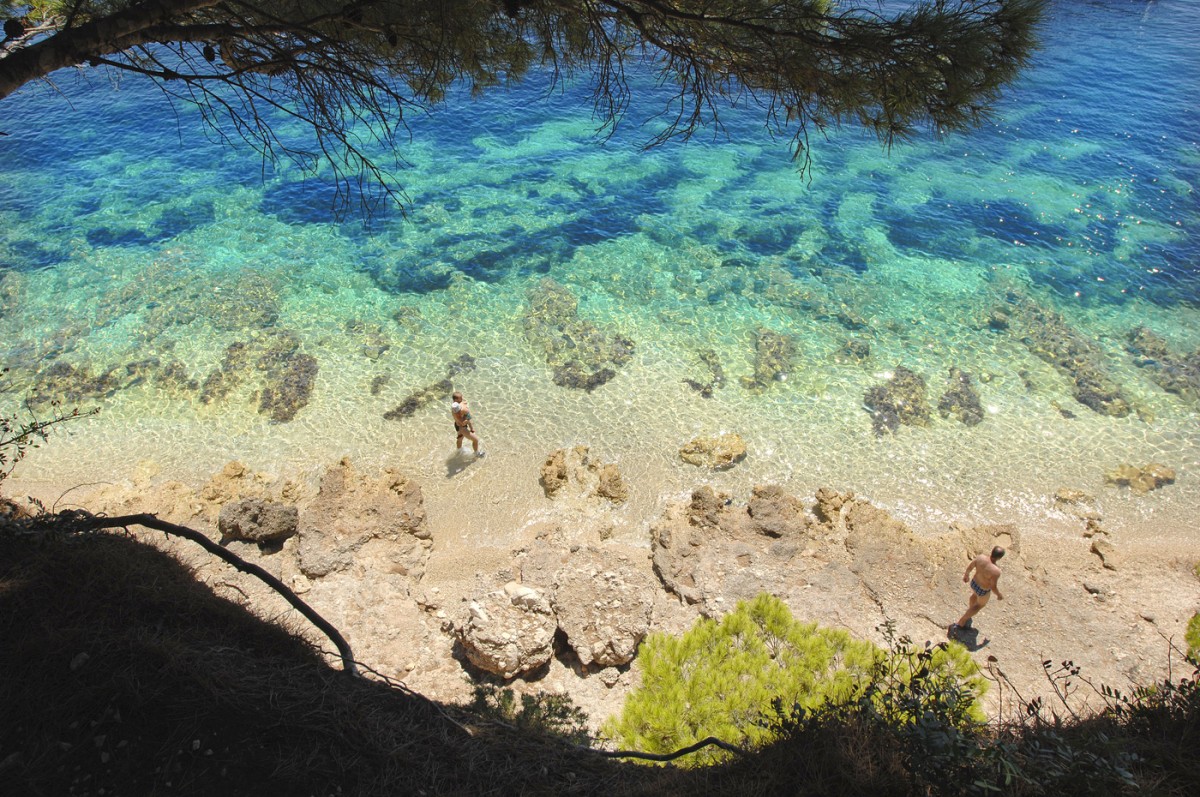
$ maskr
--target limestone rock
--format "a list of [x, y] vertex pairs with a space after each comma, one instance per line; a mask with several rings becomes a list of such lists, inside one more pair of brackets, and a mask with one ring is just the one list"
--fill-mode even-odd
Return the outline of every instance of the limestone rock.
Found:
[[690, 501], [671, 505], [651, 529], [652, 560], [654, 569], [664, 586], [689, 604], [697, 604], [702, 614], [716, 616], [733, 607], [737, 600], [765, 591], [781, 594], [803, 586], [796, 565], [812, 520], [798, 500], [775, 487], [756, 487], [749, 504], [735, 505], [728, 495], [704, 486], [694, 491]]
[[417, 484], [390, 468], [373, 478], [357, 474], [347, 458], [322, 476], [319, 493], [301, 519], [299, 531], [299, 568], [306, 576], [317, 577], [354, 567], [406, 575], [417, 581], [423, 573], [431, 545], [421, 490]]
[[589, 447], [581, 445], [568, 449], [559, 449], [551, 453], [542, 465], [539, 480], [547, 497], [556, 498], [569, 494], [575, 498], [602, 498], [617, 504], [622, 503], [628, 499], [629, 492], [617, 465], [613, 463], [601, 463], [592, 458]]
[[614, 503], [623, 503], [629, 498], [629, 490], [617, 466], [613, 463], [608, 463], [601, 466], [598, 473], [598, 483], [596, 489], [596, 495], [607, 499]]
[[816, 502], [813, 509], [813, 513], [819, 523], [828, 528], [835, 526], [843, 506], [855, 498], [853, 492], [842, 494], [828, 487], [821, 487], [816, 494]]
[[553, 641], [557, 624], [548, 599], [537, 590], [528, 588], [497, 590], [468, 601], [465, 617], [454, 625], [455, 634], [468, 660], [477, 667], [506, 679], [534, 670], [546, 664], [553, 654]]
[[719, 514], [723, 509], [731, 503], [731, 497], [726, 493], [714, 491], [711, 487], [705, 485], [693, 491], [687, 514], [688, 523], [693, 526], [714, 528], [720, 525]]
[[776, 485], [754, 486], [747, 510], [752, 520], [752, 525], [759, 533], [775, 538], [800, 536], [804, 534], [812, 520], [805, 514], [803, 503]]
[[649, 576], [595, 548], [573, 553], [568, 562], [556, 575], [551, 603], [559, 628], [563, 632], [582, 665], [606, 667], [626, 664], [634, 657], [638, 645], [650, 629], [656, 586]]
[[224, 504], [219, 513], [218, 528], [223, 537], [257, 543], [281, 542], [297, 533], [299, 513], [295, 506], [252, 498]]
[[850, 552], [859, 553], [865, 550], [878, 551], [883, 558], [888, 558], [888, 549], [910, 543], [914, 540], [911, 530], [903, 522], [896, 519], [889, 513], [864, 500], [859, 499], [852, 503], [845, 513], [845, 521], [848, 533], [844, 543]]
[[1060, 511], [1087, 521], [1099, 521], [1101, 516], [1094, 496], [1081, 490], [1061, 488], [1055, 493], [1055, 508]]
[[716, 436], [703, 436], [695, 438], [683, 446], [679, 452], [681, 459], [690, 464], [715, 470], [727, 470], [743, 460], [747, 450], [744, 440], [737, 433], [724, 433]]
[[1091, 552], [1099, 557], [1105, 569], [1113, 570], [1117, 570], [1122, 561], [1115, 547], [1110, 543], [1101, 539], [1094, 539], [1091, 546]]
[[553, 497], [568, 481], [568, 474], [566, 461], [567, 449], [558, 449], [549, 455], [541, 468], [540, 482], [547, 497]]
[[1164, 465], [1157, 463], [1151, 463], [1141, 468], [1123, 464], [1105, 474], [1106, 483], [1121, 486], [1129, 486], [1134, 493], [1142, 495], [1168, 484], [1174, 483], [1176, 475], [1174, 470]]

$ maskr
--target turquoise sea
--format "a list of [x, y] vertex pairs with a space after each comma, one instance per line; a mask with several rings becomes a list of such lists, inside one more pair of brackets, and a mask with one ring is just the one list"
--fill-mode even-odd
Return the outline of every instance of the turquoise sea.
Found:
[[[638, 75], [634, 105], [614, 138], [598, 140], [585, 86], [548, 94], [540, 78], [480, 98], [456, 97], [411, 124], [399, 174], [408, 209], [339, 221], [331, 215], [332, 181], [266, 165], [251, 149], [219, 144], [185, 105], [171, 109], [153, 85], [85, 70], [26, 88], [0, 105], [0, 356], [8, 372], [0, 409], [100, 406], [99, 416], [63, 428], [19, 466], [5, 490], [54, 497], [72, 485], [128, 481], [137, 463], [162, 477], [197, 484], [232, 458], [279, 477], [307, 479], [345, 454], [364, 467], [395, 466], [418, 474], [444, 531], [472, 541], [518, 527], [549, 511], [537, 483], [538, 465], [554, 448], [585, 443], [600, 460], [617, 462], [634, 492], [612, 524], [633, 534], [668, 501], [705, 482], [744, 498], [752, 484], [779, 482], [803, 496], [822, 486], [858, 490], [924, 530], [958, 519], [1037, 523], [1053, 516], [1052, 493], [1065, 486], [1101, 495], [1110, 528], [1189, 529], [1200, 500], [1200, 75], [1199, 0], [1052, 2], [1041, 52], [986, 125], [970, 134], [924, 135], [888, 150], [854, 127], [811, 138], [812, 171], [800, 176], [786, 140], [770, 138], [753, 108], [725, 110], [726, 131], [646, 151], [664, 94]], [[738, 432], [749, 448], [745, 462], [713, 473], [681, 462], [677, 450], [694, 436]], [[472, 465], [455, 456], [443, 379], [466, 392], [489, 456]], [[1144, 498], [1103, 484], [1106, 469], [1153, 462], [1176, 469], [1177, 483]]]

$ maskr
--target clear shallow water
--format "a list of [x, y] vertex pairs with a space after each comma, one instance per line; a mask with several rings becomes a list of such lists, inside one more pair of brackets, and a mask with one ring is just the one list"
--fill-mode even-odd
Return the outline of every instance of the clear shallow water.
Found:
[[[862, 491], [927, 529], [951, 519], [1041, 521], [1058, 486], [1080, 487], [1102, 495], [1114, 525], [1186, 528], [1200, 502], [1197, 399], [1165, 391], [1127, 347], [1132, 329], [1149, 327], [1179, 360], [1200, 348], [1200, 202], [1200, 59], [1193, 53], [1200, 1], [1055, 3], [1038, 59], [987, 126], [966, 136], [924, 137], [887, 152], [858, 130], [813, 139], [813, 173], [799, 178], [785, 142], [765, 137], [758, 115], [727, 112], [728, 136], [640, 151], [654, 130], [636, 128], [657, 106], [636, 106], [616, 138], [597, 143], [586, 98], [574, 91], [545, 97], [536, 83], [478, 101], [456, 100], [413, 122], [400, 179], [411, 201], [408, 215], [381, 213], [367, 226], [330, 220], [331, 185], [285, 169], [265, 174], [257, 155], [212, 144], [185, 108], [177, 121], [151, 86], [62, 77], [58, 94], [34, 85], [0, 105], [0, 296], [0, 356], [12, 371], [4, 406], [109, 373], [83, 404], [104, 409], [32, 455], [16, 474], [16, 485], [122, 481], [139, 458], [156, 460], [164, 476], [196, 482], [234, 456], [276, 474], [309, 474], [346, 453], [368, 466], [390, 464], [416, 471], [469, 538], [517, 526], [544, 509], [535, 468], [557, 446], [583, 443], [622, 468], [635, 493], [616, 521], [636, 528], [666, 500], [704, 481], [743, 495], [757, 482], [782, 482], [803, 495], [823, 485]], [[1022, 320], [998, 329], [992, 311], [1014, 312], [1016, 296], [1062, 319], [1049, 335], [1091, 341], [1094, 360], [1134, 409], [1125, 418], [1099, 414], [1073, 399], [1070, 375], [1036, 354]], [[467, 353], [477, 366], [453, 378], [470, 399], [491, 457], [465, 470], [449, 459], [451, 426], [440, 401], [397, 421], [382, 417], [411, 394], [446, 377], [448, 364]], [[932, 419], [877, 436], [863, 397], [902, 365], [926, 379]], [[632, 341], [632, 355], [595, 362], [616, 375], [590, 392], [556, 384], [552, 347], [565, 336], [577, 343]], [[712, 475], [678, 462], [677, 449], [692, 435], [741, 433], [751, 454], [734, 470]], [[1102, 486], [1104, 469], [1154, 460], [1177, 468], [1178, 484], [1140, 501]], [[953, 366], [971, 374], [985, 412], [983, 422], [969, 427], [936, 411]], [[289, 421], [259, 411], [261, 392], [303, 383], [313, 374], [297, 356], [315, 360], [311, 394]], [[793, 361], [754, 387], [756, 338], [764, 329], [791, 342]], [[204, 387], [234, 344], [250, 355], [239, 384], [209, 402]], [[530, 324], [548, 277], [578, 300], [578, 312]], [[715, 361], [727, 377], [707, 398], [684, 382], [710, 382]], [[865, 360], [846, 353], [847, 340], [870, 347]], [[453, 514], [464, 501], [487, 511]]]

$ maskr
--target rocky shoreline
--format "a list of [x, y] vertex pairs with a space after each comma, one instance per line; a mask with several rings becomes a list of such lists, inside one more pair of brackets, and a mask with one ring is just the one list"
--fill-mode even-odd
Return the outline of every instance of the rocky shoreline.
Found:
[[[397, 468], [362, 473], [346, 458], [330, 466], [315, 480], [284, 479], [231, 462], [199, 488], [160, 478], [153, 463], [142, 463], [128, 483], [101, 487], [76, 500], [91, 511], [110, 515], [151, 512], [170, 522], [191, 526], [273, 573], [343, 632], [364, 665], [438, 700], [465, 701], [475, 682], [505, 683], [518, 691], [568, 693], [598, 724], [617, 710], [638, 678], [636, 647], [650, 631], [682, 632], [699, 616], [718, 616], [763, 590], [783, 598], [797, 617], [848, 630], [878, 642], [878, 625], [888, 619], [912, 639], [939, 642], [967, 602], [961, 573], [969, 557], [996, 544], [1005, 546], [1003, 602], [992, 601], [976, 622], [977, 631], [963, 639], [980, 665], [998, 667], [1025, 699], [1046, 689], [1041, 661], [1070, 659], [1092, 679], [1121, 688], [1168, 674], [1170, 639], [1178, 640], [1200, 601], [1194, 557], [1147, 539], [1116, 540], [1104, 527], [1100, 498], [1068, 487], [1049, 497], [1062, 521], [1054, 534], [1009, 524], [952, 524], [938, 535], [920, 534], [866, 498], [824, 487], [810, 500], [765, 483], [742, 499], [704, 484], [631, 531], [611, 521], [629, 491], [616, 464], [600, 462], [585, 445], [550, 452], [539, 472], [524, 476], [541, 485], [547, 508], [508, 534], [467, 547], [434, 533], [421, 485]], [[212, 561], [190, 544], [139, 531], [139, 536], [175, 552], [221, 595], [246, 602], [264, 617], [292, 619], [288, 606], [258, 582]], [[1112, 473], [1112, 483], [1166, 486], [1164, 468], [1154, 465]], [[731, 440], [714, 438], [713, 468], [727, 467]], [[995, 689], [988, 699], [994, 712], [1011, 696]]]

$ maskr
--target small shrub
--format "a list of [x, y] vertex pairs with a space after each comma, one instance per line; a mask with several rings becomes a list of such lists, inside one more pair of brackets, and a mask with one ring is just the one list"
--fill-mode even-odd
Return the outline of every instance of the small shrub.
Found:
[[[964, 648], [939, 646], [919, 661], [894, 659], [871, 643], [853, 638], [845, 631], [797, 621], [780, 599], [764, 594], [739, 606], [719, 622], [704, 618], [680, 638], [658, 633], [647, 638], [639, 653], [643, 684], [628, 696], [621, 714], [606, 721], [602, 732], [623, 747], [654, 753], [669, 753], [711, 736], [734, 745], [758, 746], [770, 742], [791, 719], [829, 704], [846, 705], [861, 700], [874, 673], [887, 670], [890, 677], [903, 682], [918, 681], [932, 690], [944, 690], [949, 683], [961, 686], [963, 716], [972, 722], [979, 714], [976, 699], [986, 686]], [[728, 757], [728, 752], [709, 747], [689, 757], [690, 765], [713, 763]]]
[[545, 734], [559, 738], [576, 745], [589, 746], [592, 739], [587, 727], [587, 714], [572, 702], [569, 696], [541, 693], [535, 695], [521, 694], [519, 707], [513, 690], [488, 684], [476, 684], [469, 710], [482, 717], [497, 720], [522, 730]]
[[1191, 619], [1188, 624], [1185, 634], [1185, 640], [1188, 646], [1187, 655], [1193, 661], [1200, 661], [1200, 613], [1196, 613]]

